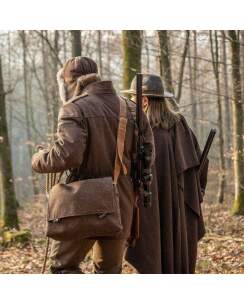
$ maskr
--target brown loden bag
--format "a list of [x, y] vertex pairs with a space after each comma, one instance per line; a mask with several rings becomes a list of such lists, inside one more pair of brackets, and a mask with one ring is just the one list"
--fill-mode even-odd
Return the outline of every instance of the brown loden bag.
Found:
[[115, 163], [113, 177], [95, 178], [96, 179], [79, 180], [68, 184], [60, 183], [56, 184], [50, 191], [49, 195], [46, 236], [59, 241], [65, 240], [86, 238], [109, 237], [115, 238], [123, 229], [121, 221], [119, 199], [119, 195], [117, 187], [117, 182], [122, 167], [124, 174], [128, 174], [122, 160], [123, 156], [127, 122], [127, 106], [125, 100], [120, 97], [120, 113], [117, 137], [117, 141]]

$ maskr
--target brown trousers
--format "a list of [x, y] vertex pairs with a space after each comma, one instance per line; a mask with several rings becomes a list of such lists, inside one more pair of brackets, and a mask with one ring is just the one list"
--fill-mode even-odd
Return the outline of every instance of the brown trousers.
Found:
[[126, 246], [126, 240], [122, 239], [123, 240], [118, 239], [114, 240], [104, 239], [98, 240], [84, 239], [80, 241], [73, 240], [58, 242], [60, 241], [52, 241], [51, 252], [51, 265], [50, 269], [51, 273], [69, 274], [70, 273], [81, 273], [79, 266], [80, 262], [83, 261], [86, 256], [91, 249], [93, 249], [93, 254], [94, 272], [101, 274], [120, 274], [122, 270], [122, 264], [125, 250]]

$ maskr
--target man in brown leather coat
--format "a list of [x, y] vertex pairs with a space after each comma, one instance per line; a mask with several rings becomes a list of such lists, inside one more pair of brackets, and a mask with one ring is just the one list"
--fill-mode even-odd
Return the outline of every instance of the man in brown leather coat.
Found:
[[[99, 76], [96, 63], [91, 59], [84, 57], [75, 57], [66, 62], [58, 74], [58, 79], [60, 95], [64, 105], [60, 109], [58, 121], [57, 139], [50, 149], [42, 149], [32, 157], [32, 168], [37, 172], [42, 173], [61, 172], [65, 170], [69, 170], [68, 182], [78, 179], [100, 178], [112, 175], [116, 150], [116, 142], [119, 114], [119, 99], [111, 81], [101, 81]], [[118, 185], [123, 231], [117, 239], [102, 239], [97, 240], [83, 239], [78, 242], [73, 240], [59, 242], [53, 240], [51, 254], [51, 273], [80, 273], [79, 264], [93, 247], [93, 260], [96, 273], [120, 273], [122, 269], [122, 261], [128, 238], [130, 237], [135, 199], [131, 177], [131, 160], [133, 151], [134, 121], [132, 113], [135, 107], [133, 103], [128, 100], [127, 107], [127, 124], [123, 162], [127, 169], [128, 175], [121, 174], [118, 181]], [[145, 142], [152, 146], [152, 161], [154, 157], [153, 134], [147, 119], [144, 115], [144, 128]]]

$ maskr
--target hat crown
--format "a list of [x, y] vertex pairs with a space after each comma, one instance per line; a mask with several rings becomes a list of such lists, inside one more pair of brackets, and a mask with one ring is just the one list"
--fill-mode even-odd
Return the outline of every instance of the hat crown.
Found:
[[[142, 92], [144, 95], [159, 96], [163, 96], [164, 94], [164, 90], [162, 80], [160, 76], [159, 75], [151, 74], [143, 74], [142, 77]], [[130, 90], [135, 91], [136, 91], [136, 76], [135, 76], [132, 81]]]
[[78, 56], [70, 59], [65, 62], [63, 69], [63, 77], [69, 79], [74, 80], [83, 75], [91, 74], [96, 73], [98, 72], [98, 68], [96, 63], [91, 58]]

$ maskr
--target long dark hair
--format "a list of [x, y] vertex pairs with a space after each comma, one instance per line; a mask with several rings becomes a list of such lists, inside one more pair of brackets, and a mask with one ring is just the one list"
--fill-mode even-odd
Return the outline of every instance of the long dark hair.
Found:
[[149, 103], [147, 113], [148, 118], [150, 122], [152, 128], [159, 127], [167, 129], [171, 128], [174, 124], [180, 120], [181, 118], [179, 111], [174, 110], [172, 106], [170, 101], [168, 99], [162, 98], [149, 97]]

